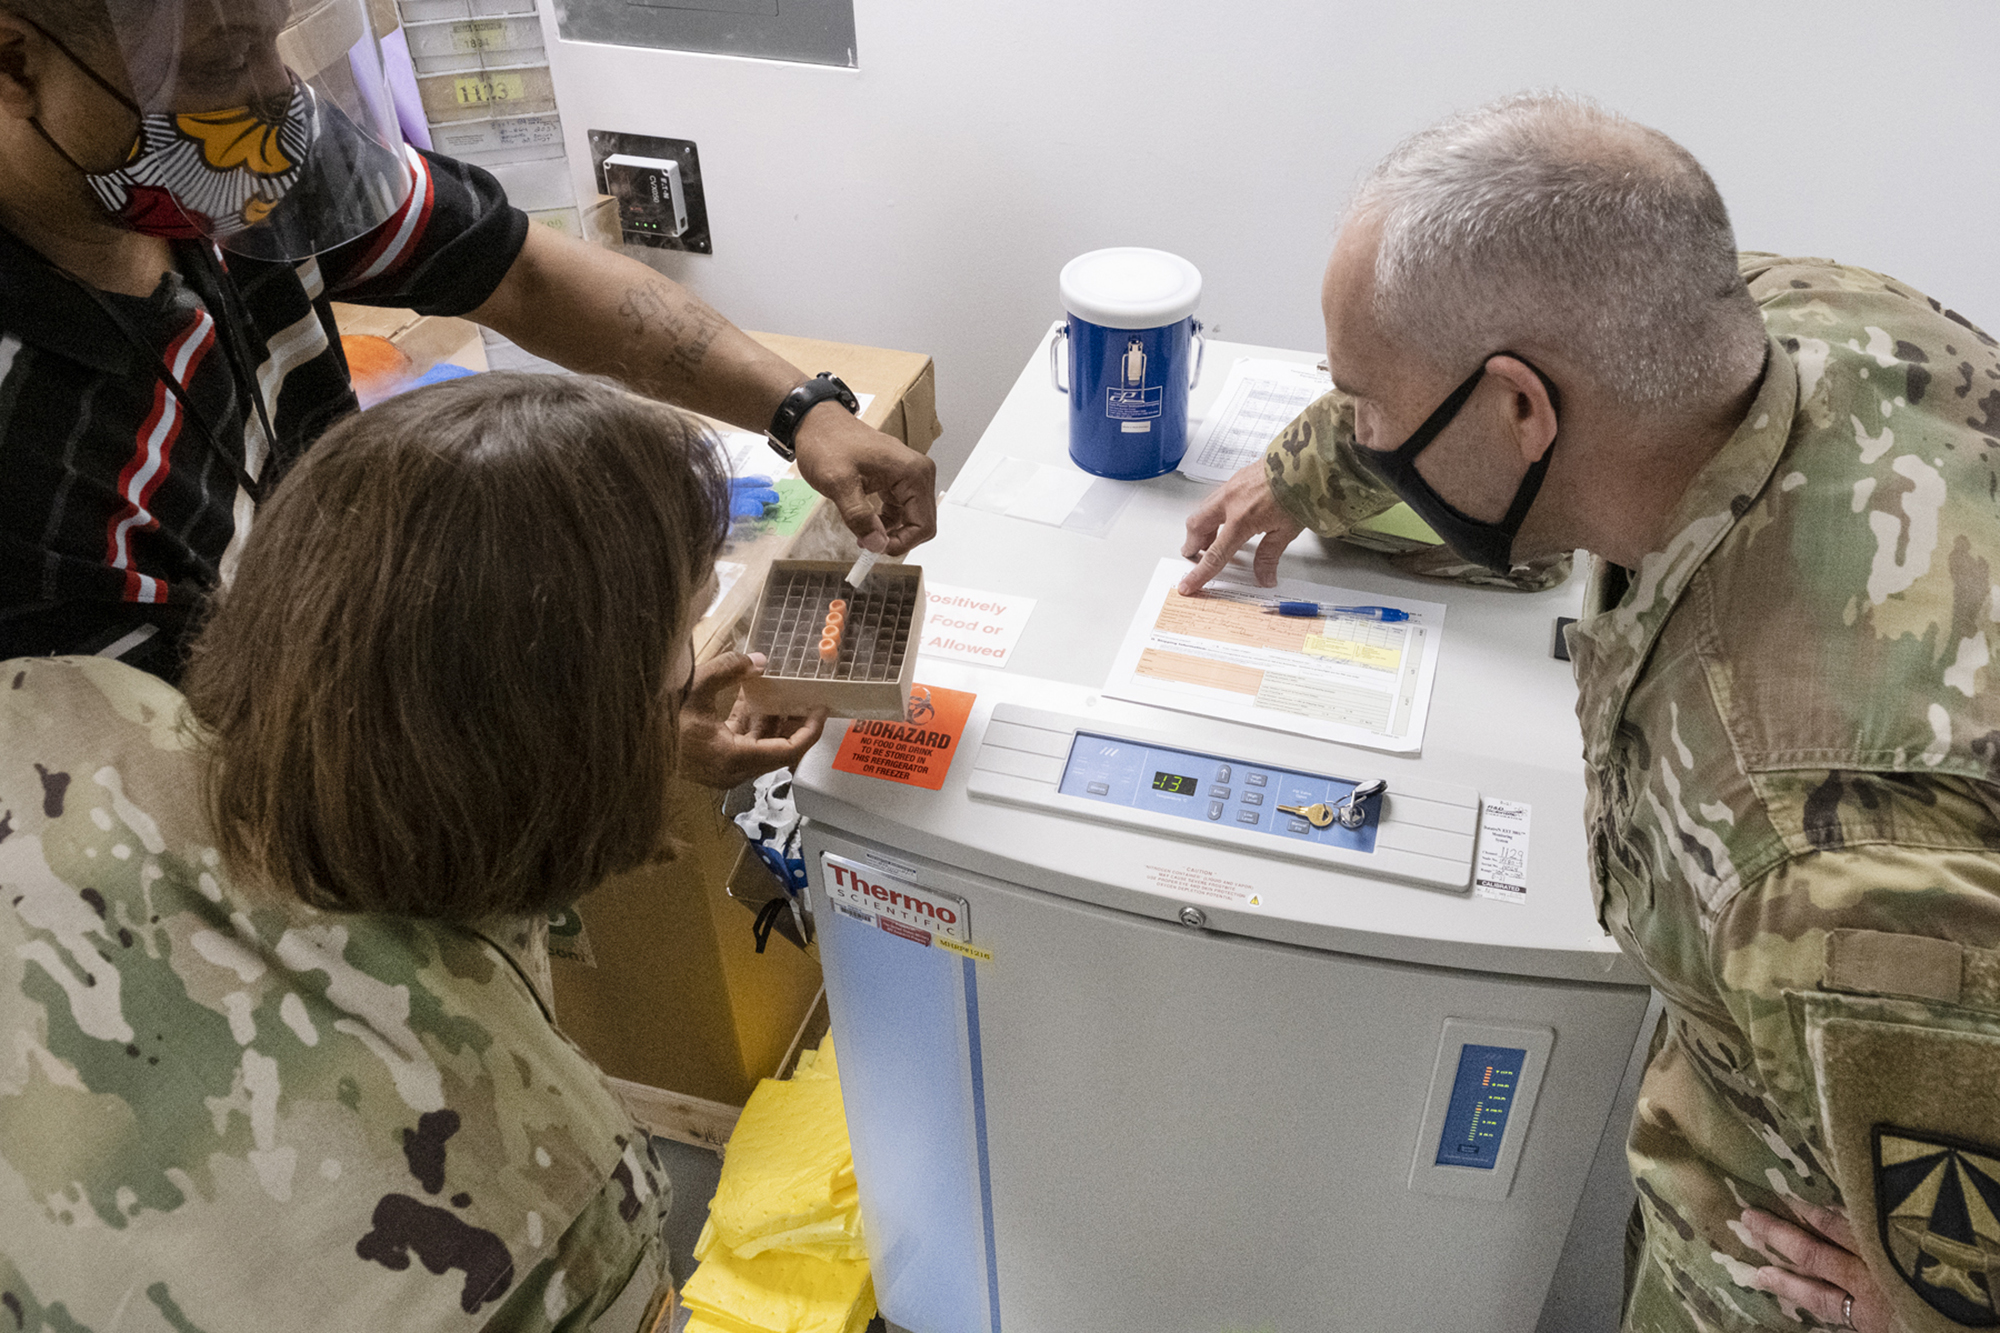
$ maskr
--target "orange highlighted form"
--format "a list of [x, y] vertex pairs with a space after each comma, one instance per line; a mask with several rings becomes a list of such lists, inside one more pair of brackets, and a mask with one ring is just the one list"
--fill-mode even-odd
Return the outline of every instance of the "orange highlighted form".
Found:
[[[1440, 603], [1288, 580], [1269, 590], [1220, 579], [1198, 597], [1181, 597], [1177, 588], [1188, 567], [1178, 558], [1163, 558], [1138, 605], [1102, 690], [1105, 695], [1347, 744], [1403, 753], [1420, 751], [1441, 644], [1446, 607]], [[1275, 599], [1316, 602], [1323, 607], [1390, 605], [1402, 615], [1392, 622], [1338, 612], [1306, 618], [1265, 614]]]

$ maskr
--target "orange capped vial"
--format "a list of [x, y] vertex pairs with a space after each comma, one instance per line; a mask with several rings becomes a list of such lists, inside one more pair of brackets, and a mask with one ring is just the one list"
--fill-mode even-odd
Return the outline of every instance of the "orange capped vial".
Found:
[[836, 598], [830, 602], [819, 645], [819, 655], [823, 662], [833, 662], [837, 657], [841, 638], [843, 633], [847, 604], [845, 600]]

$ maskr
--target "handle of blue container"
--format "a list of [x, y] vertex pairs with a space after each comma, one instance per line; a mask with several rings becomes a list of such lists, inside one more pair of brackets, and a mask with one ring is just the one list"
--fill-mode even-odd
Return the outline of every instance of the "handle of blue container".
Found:
[[1069, 394], [1068, 386], [1062, 382], [1059, 366], [1059, 346], [1066, 346], [1069, 334], [1067, 322], [1057, 329], [1050, 342], [1049, 363], [1052, 384], [1060, 393]]
[[1190, 391], [1197, 386], [1201, 377], [1203, 363], [1205, 356], [1205, 339], [1201, 322], [1196, 319], [1192, 321], [1192, 336], [1195, 347], [1195, 361], [1192, 369], [1189, 385]]

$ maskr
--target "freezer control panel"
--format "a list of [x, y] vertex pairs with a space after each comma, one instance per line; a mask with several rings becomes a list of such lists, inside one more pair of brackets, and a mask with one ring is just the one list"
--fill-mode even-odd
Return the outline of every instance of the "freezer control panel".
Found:
[[1338, 816], [1355, 791], [1359, 781], [1306, 773], [1233, 758], [1153, 745], [1119, 737], [1080, 731], [1076, 735], [1058, 786], [1061, 794], [1304, 843], [1370, 853], [1374, 852], [1382, 797], [1364, 790], [1359, 827], [1349, 828]]
[[[1034, 810], [1051, 818], [1037, 829], [1041, 853], [1063, 856], [1080, 820], [1247, 853], [1256, 857], [1330, 868], [1462, 895], [1469, 890], [1481, 798], [1475, 789], [1431, 780], [1366, 756], [1347, 756], [1322, 743], [1264, 734], [1241, 738], [1200, 736], [1196, 749], [1187, 730], [1108, 730], [1109, 717], [1084, 717], [1000, 701], [991, 708], [964, 790], [968, 798]], [[1354, 884], [1344, 875], [1317, 881], [1329, 890]]]

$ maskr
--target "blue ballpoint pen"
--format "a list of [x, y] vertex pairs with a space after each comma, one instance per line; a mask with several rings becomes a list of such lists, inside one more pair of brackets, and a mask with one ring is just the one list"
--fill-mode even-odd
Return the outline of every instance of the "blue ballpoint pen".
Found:
[[1279, 600], [1264, 607], [1265, 613], [1288, 616], [1328, 618], [1336, 615], [1372, 619], [1384, 622], [1402, 622], [1410, 619], [1410, 613], [1399, 609], [1382, 606], [1329, 606], [1314, 602]]

